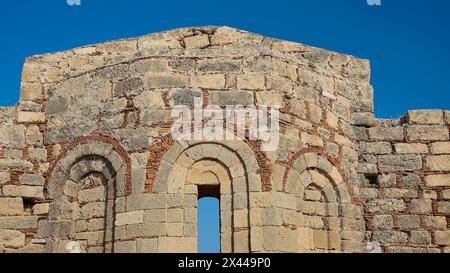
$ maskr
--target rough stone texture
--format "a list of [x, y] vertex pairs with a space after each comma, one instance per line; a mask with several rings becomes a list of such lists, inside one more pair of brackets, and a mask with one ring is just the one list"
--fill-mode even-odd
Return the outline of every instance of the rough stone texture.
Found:
[[[197, 248], [197, 209], [199, 195], [212, 195], [221, 199], [221, 252], [367, 252], [369, 245], [380, 245], [380, 252], [448, 252], [450, 248], [448, 224], [450, 212], [450, 145], [449, 138], [450, 110], [412, 110], [399, 119], [379, 119], [375, 118], [369, 61], [292, 42], [278, 40], [226, 27], [197, 27], [175, 30], [27, 58], [23, 67], [20, 100], [17, 107], [0, 107], [0, 252], [195, 252]], [[177, 104], [192, 107], [195, 97], [203, 98], [203, 105], [280, 106], [280, 143], [276, 151], [264, 152], [257, 141], [175, 141], [168, 132], [174, 121], [171, 111]]]

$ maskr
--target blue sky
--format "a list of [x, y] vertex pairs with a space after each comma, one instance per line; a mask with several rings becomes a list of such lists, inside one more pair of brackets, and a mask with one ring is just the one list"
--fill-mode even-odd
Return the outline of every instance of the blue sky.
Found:
[[312, 0], [260, 1], [229, 0], [225, 1], [175, 0], [170, 1], [154, 0], [81, 0], [81, 6], [68, 6], [66, 0], [2, 1], [0, 11], [0, 76], [0, 105], [15, 105], [19, 96], [20, 75], [24, 58], [31, 55], [57, 51], [119, 38], [131, 37], [180, 27], [210, 25], [225, 25], [258, 33], [268, 36], [294, 41], [353, 55], [371, 60], [372, 74], [372, 83], [375, 89], [375, 111], [377, 117], [392, 118], [401, 116], [409, 109], [450, 108], [450, 0], [381, 0], [381, 6], [369, 6], [366, 0]]
[[13, 105], [18, 101], [21, 69], [25, 56], [62, 50], [113, 39], [131, 37], [179, 27], [209, 25], [225, 25], [258, 33], [268, 36], [299, 42], [353, 55], [371, 60], [372, 72], [372, 83], [375, 89], [375, 108], [377, 117], [398, 117], [409, 109], [432, 108], [450, 108], [450, 0], [381, 0], [381, 6], [369, 6], [366, 0], [310, 0], [260, 1], [229, 0], [225, 1], [175, 0], [170, 1], [154, 0], [81, 0], [81, 6], [68, 6], [66, 0], [2, 1], [0, 11], [1, 38], [0, 49], [0, 95], [0, 105]]

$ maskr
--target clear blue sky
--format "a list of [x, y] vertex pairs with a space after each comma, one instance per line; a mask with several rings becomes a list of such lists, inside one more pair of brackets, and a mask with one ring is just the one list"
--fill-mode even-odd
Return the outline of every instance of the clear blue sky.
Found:
[[365, 0], [331, 0], [251, 1], [237, 0], [218, 1], [174, 0], [170, 1], [154, 0], [81, 0], [81, 7], [68, 6], [66, 0], [2, 1], [0, 9], [0, 74], [0, 105], [15, 105], [19, 96], [20, 74], [24, 58], [31, 55], [57, 51], [119, 38], [131, 37], [180, 27], [210, 25], [225, 25], [258, 33], [268, 36], [294, 41], [370, 59], [372, 67], [372, 83], [375, 89], [375, 109], [377, 117], [391, 118], [401, 116], [409, 109], [434, 108], [450, 109], [450, 0], [381, 0], [381, 6], [369, 6]]

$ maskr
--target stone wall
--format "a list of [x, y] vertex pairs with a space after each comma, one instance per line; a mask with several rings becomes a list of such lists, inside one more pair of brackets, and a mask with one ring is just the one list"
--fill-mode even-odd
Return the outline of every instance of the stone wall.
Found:
[[[410, 111], [402, 120], [379, 120], [374, 117], [369, 61], [292, 42], [282, 41], [226, 27], [202, 27], [181, 29], [27, 58], [22, 73], [21, 98], [17, 108], [0, 108], [0, 252], [195, 252], [197, 248], [197, 199], [205, 189], [215, 189], [221, 202], [221, 248], [223, 252], [321, 252], [416, 251], [449, 252], [449, 131], [450, 113], [442, 110]], [[203, 105], [280, 105], [280, 145], [275, 152], [262, 151], [260, 142], [248, 139], [237, 141], [178, 141], [170, 136], [171, 111], [175, 105], [192, 105], [195, 97], [203, 98]]]

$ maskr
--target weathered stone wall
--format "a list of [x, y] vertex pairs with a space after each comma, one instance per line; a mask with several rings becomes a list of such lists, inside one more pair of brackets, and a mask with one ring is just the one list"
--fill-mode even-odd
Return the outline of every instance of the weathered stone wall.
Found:
[[[221, 204], [221, 247], [223, 252], [282, 252], [449, 251], [449, 129], [450, 115], [448, 111], [412, 111], [402, 120], [375, 120], [368, 61], [295, 43], [277, 40], [225, 27], [204, 27], [174, 30], [131, 39], [115, 41], [27, 59], [23, 67], [20, 103], [16, 108], [0, 108], [0, 252], [195, 252], [197, 241], [197, 199], [203, 188], [218, 188]], [[204, 105], [280, 105], [280, 146], [273, 152], [264, 152], [259, 141], [175, 141], [169, 134], [172, 123], [171, 111], [175, 104], [193, 105], [194, 97], [202, 97]]]
[[448, 224], [450, 212], [449, 208], [450, 164], [450, 151], [449, 134], [450, 112], [438, 110], [416, 110], [408, 112], [406, 116], [401, 119], [387, 120], [375, 120], [369, 115], [356, 122], [367, 133], [361, 136], [359, 146], [359, 159], [358, 176], [359, 193], [354, 196], [364, 205], [366, 225], [367, 229], [371, 231], [370, 237], [372, 241], [380, 242], [386, 252], [450, 252]]

